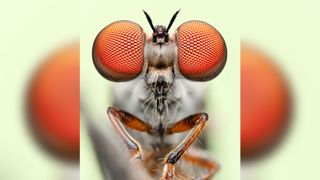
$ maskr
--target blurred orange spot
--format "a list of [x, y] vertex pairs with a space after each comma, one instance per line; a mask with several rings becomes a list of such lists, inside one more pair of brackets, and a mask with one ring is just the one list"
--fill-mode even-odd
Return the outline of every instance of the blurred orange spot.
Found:
[[241, 158], [250, 158], [262, 154], [273, 147], [278, 142], [285, 130], [288, 123], [289, 107], [290, 105], [288, 88], [284, 79], [278, 68], [272, 63], [271, 59], [259, 51], [242, 43], [241, 46]]
[[52, 54], [40, 68], [34, 77], [31, 86], [28, 99], [28, 111], [32, 127], [41, 143], [52, 152], [60, 154], [67, 158], [78, 159], [79, 155], [80, 131], [80, 86], [80, 60], [79, 43], [75, 43], [70, 46], [64, 48]]

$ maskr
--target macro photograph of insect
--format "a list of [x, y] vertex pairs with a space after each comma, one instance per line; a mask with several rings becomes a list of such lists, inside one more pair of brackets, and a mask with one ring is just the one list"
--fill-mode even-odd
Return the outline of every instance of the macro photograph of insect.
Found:
[[25, 1], [6, 1], [0, 13], [3, 18], [1, 58], [2, 63], [1, 124], [0, 180], [196, 180], [272, 180], [319, 179], [318, 167], [320, 146], [318, 142], [320, 121], [318, 110], [320, 85], [317, 80], [319, 73], [319, 37], [320, 26], [317, 22], [320, 1], [238, 1], [230, 0], [216, 1], [208, 0], [186, 1], [117, 0]]
[[[81, 177], [99, 179], [160, 179], [164, 180], [183, 179], [228, 179], [239, 176], [239, 120], [239, 75], [239, 69], [231, 69], [238, 66], [239, 62], [231, 59], [238, 56], [238, 52], [234, 51], [239, 44], [229, 44], [236, 35], [229, 37], [230, 30], [225, 30], [232, 23], [226, 19], [222, 10], [218, 11], [222, 20], [197, 12], [191, 12], [192, 5], [188, 5], [161, 11], [149, 7], [131, 9], [125, 13], [115, 12], [116, 8], [107, 13], [105, 18], [99, 14], [99, 20], [90, 21], [90, 15], [85, 26], [90, 28], [84, 29], [85, 38], [81, 40], [81, 58], [86, 60], [81, 62], [81, 114], [82, 120], [81, 141]], [[111, 12], [120, 14], [110, 16]]]

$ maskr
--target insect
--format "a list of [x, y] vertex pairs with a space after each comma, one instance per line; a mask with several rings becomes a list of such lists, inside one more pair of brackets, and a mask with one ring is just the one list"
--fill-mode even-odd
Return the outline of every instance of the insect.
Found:
[[198, 137], [208, 119], [208, 114], [201, 112], [203, 105], [203, 81], [208, 81], [218, 76], [226, 64], [227, 51], [225, 41], [219, 32], [212, 26], [204, 22], [196, 20], [186, 22], [179, 26], [174, 33], [168, 33], [180, 10], [171, 17], [168, 27], [161, 25], [154, 26], [151, 17], [144, 11], [146, 17], [153, 31], [151, 35], [145, 33], [139, 25], [131, 21], [124, 20], [111, 23], [99, 32], [93, 44], [92, 55], [94, 64], [98, 72], [107, 79], [114, 82], [113, 91], [113, 106], [108, 108], [107, 113], [113, 127], [128, 149], [130, 156], [134, 159], [141, 159], [150, 176], [157, 179], [170, 180], [179, 176], [188, 180], [188, 176], [181, 175], [180, 171], [186, 170], [185, 165], [178, 162], [183, 161], [190, 162], [192, 166], [206, 170], [205, 173], [193, 178], [208, 179], [212, 178], [218, 169], [219, 165], [209, 157], [204, 150], [197, 150], [194, 142]]

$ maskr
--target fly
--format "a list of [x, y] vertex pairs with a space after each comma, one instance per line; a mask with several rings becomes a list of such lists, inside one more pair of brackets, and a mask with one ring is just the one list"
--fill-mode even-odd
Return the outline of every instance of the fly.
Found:
[[138, 24], [126, 20], [113, 22], [100, 31], [94, 42], [92, 53], [94, 65], [99, 73], [107, 79], [114, 82], [113, 93], [113, 106], [108, 108], [107, 113], [113, 127], [124, 143], [133, 159], [141, 159], [150, 176], [157, 179], [170, 180], [178, 177], [189, 178], [181, 172], [187, 171], [187, 165], [177, 162], [182, 161], [190, 162], [193, 166], [207, 171], [196, 178], [205, 179], [211, 179], [218, 169], [219, 165], [209, 157], [204, 150], [197, 149], [193, 142], [199, 135], [208, 119], [208, 114], [201, 112], [204, 99], [202, 95], [203, 86], [202, 82], [211, 80], [220, 74], [226, 62], [227, 51], [224, 39], [214, 27], [205, 22], [196, 20], [183, 23], [175, 32], [170, 34], [169, 31], [179, 12], [174, 13], [167, 27], [162, 25], [154, 26], [151, 17], [144, 11], [146, 17], [153, 32], [149, 36]]

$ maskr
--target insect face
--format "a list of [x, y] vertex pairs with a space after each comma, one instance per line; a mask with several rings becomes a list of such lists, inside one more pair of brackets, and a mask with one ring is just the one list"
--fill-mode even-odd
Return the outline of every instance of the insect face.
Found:
[[105, 27], [98, 35], [95, 40], [93, 47], [93, 60], [96, 68], [102, 76], [112, 81], [128, 81], [137, 78], [140, 74], [140, 77], [144, 77], [147, 89], [155, 101], [151, 106], [155, 106], [160, 117], [165, 111], [167, 96], [170, 96], [170, 92], [173, 88], [175, 79], [183, 77], [195, 81], [207, 81], [216, 77], [222, 70], [226, 62], [226, 48], [224, 40], [218, 31], [210, 25], [201, 21], [189, 21], [181, 25], [170, 37], [168, 32], [179, 12], [178, 10], [171, 19], [167, 27], [162, 25], [154, 26], [150, 16], [144, 12], [153, 31], [151, 36], [146, 35], [139, 25], [130, 21], [117, 21]]
[[165, 111], [167, 102], [167, 97], [170, 93], [170, 90], [174, 82], [175, 77], [175, 73], [174, 64], [176, 61], [177, 54], [176, 53], [176, 46], [175, 42], [171, 39], [169, 39], [168, 34], [165, 26], [156, 26], [153, 34], [152, 39], [146, 38], [145, 55], [145, 60], [147, 64], [145, 79], [146, 84], [151, 93], [155, 100], [154, 106], [161, 117]]

